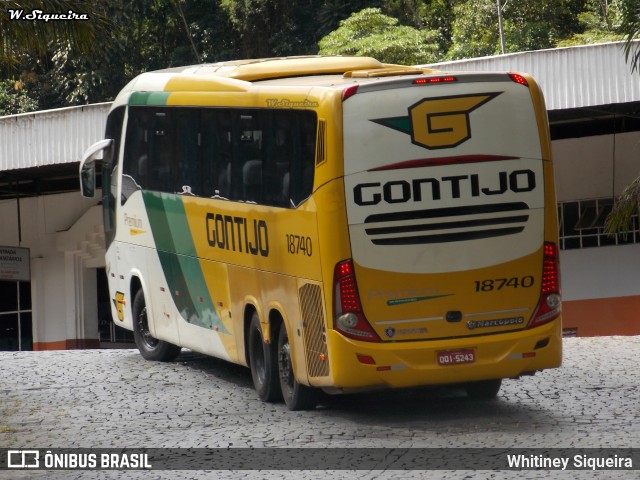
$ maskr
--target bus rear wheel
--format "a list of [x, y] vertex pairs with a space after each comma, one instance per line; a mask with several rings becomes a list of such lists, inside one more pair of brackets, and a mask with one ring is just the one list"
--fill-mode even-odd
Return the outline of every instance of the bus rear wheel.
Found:
[[472, 382], [465, 384], [465, 389], [468, 397], [475, 399], [485, 399], [487, 400], [496, 398], [501, 387], [502, 379], [497, 379], [495, 380], [487, 380], [475, 382]]
[[285, 325], [281, 325], [278, 337], [278, 367], [280, 384], [285, 403], [289, 410], [307, 410], [314, 409], [318, 401], [319, 393], [317, 389], [307, 386], [301, 384], [296, 381], [292, 366], [291, 357], [291, 350]]
[[260, 399], [265, 402], [274, 402], [282, 399], [278, 377], [276, 354], [273, 344], [264, 342], [262, 331], [258, 314], [254, 311], [249, 328], [249, 342], [248, 347], [249, 361], [254, 387], [257, 392]]
[[173, 360], [179, 355], [181, 348], [170, 343], [154, 338], [150, 333], [148, 323], [148, 312], [143, 291], [139, 289], [135, 296], [132, 308], [133, 318], [134, 340], [140, 352], [141, 356], [147, 360], [167, 362]]

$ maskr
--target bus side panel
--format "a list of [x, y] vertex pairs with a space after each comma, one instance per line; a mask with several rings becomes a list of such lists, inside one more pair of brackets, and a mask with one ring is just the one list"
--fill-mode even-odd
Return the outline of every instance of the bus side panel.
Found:
[[[145, 295], [145, 300], [150, 313], [149, 320], [150, 333], [160, 339], [179, 345], [177, 328], [174, 319], [161, 314], [165, 307], [159, 295], [160, 289], [169, 290], [158, 263], [155, 243], [149, 217], [143, 198], [142, 192], [135, 192], [124, 205], [117, 207], [116, 226], [116, 236], [106, 257], [110, 268], [109, 281], [114, 283], [113, 302], [116, 306], [116, 318], [118, 318], [118, 305], [124, 305], [125, 321], [116, 323], [133, 331], [132, 309], [135, 293], [132, 289], [135, 281], [139, 281]], [[149, 280], [153, 278], [162, 279], [159, 286]]]
[[[202, 271], [203, 278], [201, 282], [191, 282], [188, 288], [192, 291], [191, 296], [193, 302], [200, 312], [187, 319], [184, 311], [178, 311], [174, 309], [173, 314], [176, 321], [182, 346], [206, 354], [233, 361], [238, 361], [238, 354], [235, 341], [236, 331], [234, 323], [230, 313], [230, 306], [227, 279], [227, 265], [203, 260], [192, 257], [190, 261], [197, 262]], [[193, 277], [187, 273], [186, 278]]]
[[319, 241], [316, 217], [316, 201], [309, 199], [296, 209], [264, 207], [256, 204], [182, 197], [194, 243], [195, 253], [204, 264], [225, 265], [225, 272], [218, 275], [211, 274], [207, 278], [211, 291], [220, 292], [224, 290], [229, 299], [221, 315], [225, 324], [230, 321], [233, 326], [235, 361], [246, 365], [245, 339], [246, 325], [250, 320], [249, 308], [255, 309], [262, 323], [264, 338], [276, 343], [275, 330], [269, 326], [271, 321], [280, 316], [286, 326], [291, 344], [294, 370], [299, 381], [307, 383], [306, 355], [298, 294], [298, 278], [303, 283], [316, 282], [321, 278]]
[[129, 330], [133, 330], [131, 311], [130, 305], [132, 301], [129, 297], [129, 290], [124, 281], [124, 276], [120, 279], [120, 272], [118, 268], [118, 260], [120, 248], [119, 242], [112, 242], [106, 252], [105, 258], [108, 281], [112, 320], [116, 325]]
[[[245, 350], [246, 339], [245, 322], [249, 322], [251, 318], [248, 312], [255, 309], [261, 322], [264, 338], [271, 342], [277, 342], [277, 337], [273, 337], [270, 321], [276, 319], [269, 314], [276, 313], [287, 327], [292, 351], [292, 358], [300, 360], [300, 365], [293, 365], [297, 375], [304, 372], [304, 368], [298, 369], [301, 365], [304, 366], [304, 350], [301, 337], [296, 332], [300, 328], [298, 296], [297, 295], [297, 283], [294, 277], [260, 271], [240, 266], [229, 265], [227, 280], [231, 294], [229, 315], [234, 321], [236, 347], [238, 352], [238, 362], [247, 365], [248, 361], [248, 354]], [[305, 374], [300, 377], [305, 380]]]

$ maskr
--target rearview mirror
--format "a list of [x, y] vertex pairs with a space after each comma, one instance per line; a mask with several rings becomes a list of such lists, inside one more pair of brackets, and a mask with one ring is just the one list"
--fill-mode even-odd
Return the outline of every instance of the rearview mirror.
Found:
[[93, 162], [83, 164], [81, 169], [80, 176], [80, 185], [81, 193], [84, 197], [89, 198], [95, 197], [96, 189], [96, 172], [95, 161], [91, 161]]
[[106, 139], [98, 142], [89, 147], [83, 155], [83, 157], [80, 163], [80, 187], [81, 193], [84, 197], [91, 198], [95, 197], [96, 191], [96, 170], [95, 161], [98, 154], [113, 146], [113, 139]]

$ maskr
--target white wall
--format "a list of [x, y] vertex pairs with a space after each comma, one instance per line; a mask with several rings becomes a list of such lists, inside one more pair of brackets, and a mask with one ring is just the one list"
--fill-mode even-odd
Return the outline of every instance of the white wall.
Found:
[[[17, 208], [17, 199], [0, 201], [0, 217], [2, 224], [0, 231], [0, 245], [30, 248], [33, 321], [33, 342], [57, 342], [69, 339], [97, 339], [96, 266], [104, 266], [104, 251], [94, 247], [104, 241], [101, 232], [102, 220], [100, 207], [95, 207], [97, 199], [86, 200], [77, 192], [25, 198], [20, 198], [20, 207], [22, 240], [19, 244]], [[87, 254], [87, 244], [92, 244], [92, 250]]]
[[[558, 202], [610, 197], [619, 195], [625, 187], [640, 174], [640, 131], [622, 134], [597, 136], [553, 141], [552, 146], [554, 158]], [[560, 256], [563, 296], [564, 301], [631, 296], [640, 294], [640, 244], [587, 248], [562, 251]]]
[[562, 296], [565, 301], [629, 296], [640, 295], [640, 244], [599, 247], [560, 251]]
[[[620, 134], [596, 136], [552, 141], [552, 149], [555, 167], [557, 197], [559, 202], [609, 197], [620, 194], [626, 185], [640, 175], [640, 131]], [[615, 175], [615, 185], [613, 180]]]

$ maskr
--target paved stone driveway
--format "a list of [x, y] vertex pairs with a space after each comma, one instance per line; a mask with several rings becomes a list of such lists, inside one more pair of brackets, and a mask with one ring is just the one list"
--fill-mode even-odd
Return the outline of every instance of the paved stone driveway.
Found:
[[[283, 404], [263, 404], [256, 398], [248, 369], [185, 351], [175, 362], [167, 364], [144, 362], [136, 350], [103, 350], [40, 352], [0, 352], [0, 448], [156, 448], [299, 447], [330, 448], [488, 447], [509, 448], [640, 448], [640, 337], [566, 338], [564, 367], [517, 380], [505, 380], [497, 402], [473, 402], [457, 391], [427, 390], [391, 391], [352, 396], [328, 397], [318, 409], [308, 412], [289, 412]], [[333, 471], [238, 471], [234, 472], [164, 471], [138, 472], [108, 471], [82, 471], [34, 472], [0, 471], [0, 478], [283, 478], [555, 478], [640, 478], [640, 470], [634, 472], [462, 471]]]

